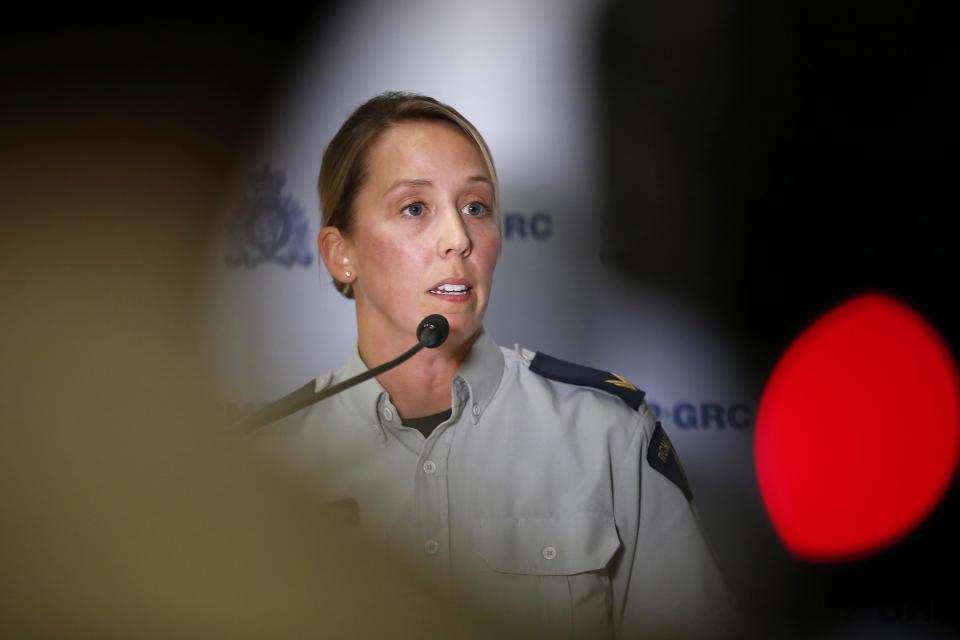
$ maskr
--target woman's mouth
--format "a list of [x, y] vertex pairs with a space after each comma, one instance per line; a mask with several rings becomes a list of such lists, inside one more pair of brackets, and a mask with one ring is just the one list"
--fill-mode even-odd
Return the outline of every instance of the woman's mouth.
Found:
[[471, 288], [466, 285], [443, 284], [434, 289], [430, 290], [431, 293], [446, 295], [463, 295]]
[[429, 293], [443, 299], [448, 302], [465, 302], [471, 298], [471, 292], [474, 288], [466, 278], [445, 278], [430, 288]]

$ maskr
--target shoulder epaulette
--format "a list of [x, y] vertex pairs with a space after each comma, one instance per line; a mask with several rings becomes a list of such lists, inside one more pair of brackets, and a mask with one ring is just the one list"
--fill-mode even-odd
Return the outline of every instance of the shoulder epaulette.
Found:
[[583, 386], [587, 386], [609, 392], [618, 396], [637, 411], [644, 398], [645, 394], [622, 376], [617, 374], [561, 360], [545, 354], [539, 351], [530, 363], [529, 369], [547, 378], [567, 383]]

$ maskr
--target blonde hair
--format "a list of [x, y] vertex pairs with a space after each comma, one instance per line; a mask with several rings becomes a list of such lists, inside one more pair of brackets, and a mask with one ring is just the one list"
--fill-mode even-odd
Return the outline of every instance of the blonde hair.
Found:
[[[430, 97], [402, 92], [386, 92], [371, 99], [356, 109], [341, 127], [324, 152], [318, 182], [322, 225], [335, 227], [345, 234], [350, 233], [353, 220], [353, 203], [366, 178], [365, 158], [371, 145], [385, 130], [404, 122], [422, 120], [444, 121], [453, 124], [477, 145], [491, 178], [493, 190], [493, 206], [502, 229], [498, 180], [492, 156], [486, 143], [475, 127], [456, 110]], [[353, 284], [342, 282], [333, 277], [333, 284], [346, 298], [353, 298]]]

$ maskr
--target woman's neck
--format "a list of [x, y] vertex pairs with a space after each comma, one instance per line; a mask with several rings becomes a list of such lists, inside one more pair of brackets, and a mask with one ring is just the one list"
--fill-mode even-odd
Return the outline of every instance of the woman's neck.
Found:
[[[402, 364], [378, 376], [377, 380], [389, 394], [392, 403], [403, 418], [415, 418], [434, 414], [451, 408], [451, 383], [480, 332], [460, 344], [450, 341], [437, 349], [424, 349]], [[382, 354], [377, 344], [365, 341], [361, 335], [359, 343], [361, 357], [368, 368], [397, 357], [399, 353]]]

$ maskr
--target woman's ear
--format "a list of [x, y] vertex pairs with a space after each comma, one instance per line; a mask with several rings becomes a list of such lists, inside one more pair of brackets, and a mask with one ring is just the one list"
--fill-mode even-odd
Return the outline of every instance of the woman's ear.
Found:
[[349, 244], [337, 227], [327, 226], [322, 228], [318, 236], [318, 250], [329, 273], [337, 280], [345, 283], [352, 282], [356, 276], [351, 259]]

